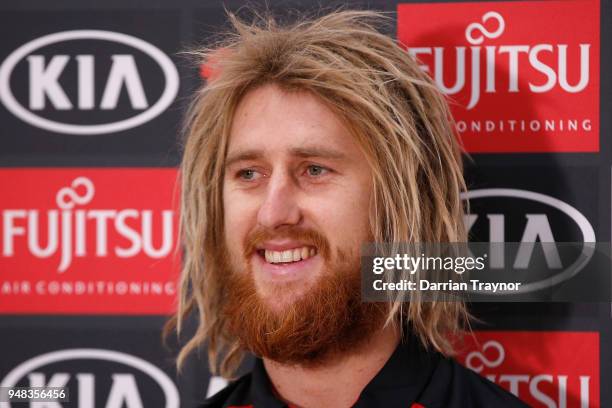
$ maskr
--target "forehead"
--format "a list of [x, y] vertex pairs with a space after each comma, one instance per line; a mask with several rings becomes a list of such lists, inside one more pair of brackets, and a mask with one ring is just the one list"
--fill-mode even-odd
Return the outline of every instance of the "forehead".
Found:
[[278, 150], [305, 147], [323, 147], [339, 149], [348, 154], [358, 154], [359, 150], [354, 139], [340, 118], [323, 102], [317, 97], [307, 91], [286, 91], [273, 84], [268, 84], [255, 89], [247, 93], [240, 102], [237, 108], [233, 119], [229, 144], [229, 153], [238, 149], [263, 149], [267, 152], [272, 152]]

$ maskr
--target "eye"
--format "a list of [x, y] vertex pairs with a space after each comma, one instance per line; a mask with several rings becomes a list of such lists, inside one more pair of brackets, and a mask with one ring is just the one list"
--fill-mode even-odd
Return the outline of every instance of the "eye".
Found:
[[309, 165], [307, 168], [307, 173], [309, 176], [316, 177], [320, 176], [324, 174], [330, 170], [322, 166], [316, 165]]
[[237, 177], [240, 179], [248, 181], [253, 180], [257, 178], [258, 173], [256, 170], [252, 169], [243, 169], [239, 171], [238, 170]]

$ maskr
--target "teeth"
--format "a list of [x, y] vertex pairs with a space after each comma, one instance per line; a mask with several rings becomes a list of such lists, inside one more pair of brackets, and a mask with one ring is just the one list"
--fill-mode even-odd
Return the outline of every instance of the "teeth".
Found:
[[264, 250], [265, 259], [269, 263], [283, 263], [296, 262], [302, 260], [308, 259], [316, 254], [316, 249], [309, 247], [301, 247], [283, 251]]
[[293, 260], [293, 252], [292, 250], [282, 251], [281, 256], [282, 262], [292, 262]]

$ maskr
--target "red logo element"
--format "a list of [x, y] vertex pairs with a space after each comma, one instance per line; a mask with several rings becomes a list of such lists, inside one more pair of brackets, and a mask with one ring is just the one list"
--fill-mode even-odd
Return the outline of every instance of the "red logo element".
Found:
[[409, 53], [418, 59], [422, 69], [429, 73], [443, 92], [449, 96], [458, 134], [468, 152], [599, 152], [599, 134], [600, 6], [597, 0], [568, 0], [570, 1], [413, 4], [398, 4], [398, 38]]
[[153, 314], [166, 314], [172, 312], [180, 261], [175, 252], [177, 231], [176, 192], [177, 169], [10, 169], [0, 170], [0, 186], [4, 192], [0, 212], [0, 298], [0, 313], [55, 313], [78, 314], [88, 313]]
[[599, 332], [507, 332], [481, 331], [475, 333], [476, 340], [470, 336], [465, 337], [465, 347], [457, 358], [459, 362], [478, 373], [508, 390], [533, 407], [551, 407], [576, 408], [599, 407]]
[[227, 48], [221, 48], [214, 51], [208, 58], [205, 62], [200, 65], [200, 77], [208, 81], [214, 81], [220, 74], [221, 70], [220, 66], [222, 58], [230, 52]]

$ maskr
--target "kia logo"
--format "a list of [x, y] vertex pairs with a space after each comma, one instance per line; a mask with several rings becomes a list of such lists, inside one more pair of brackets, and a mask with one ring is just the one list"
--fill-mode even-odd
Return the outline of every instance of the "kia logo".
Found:
[[[582, 246], [581, 253], [573, 263], [564, 268], [561, 268], [559, 273], [546, 279], [528, 283], [523, 283], [521, 287], [521, 294], [545, 289], [559, 284], [573, 277], [585, 267], [592, 257], [595, 251], [595, 245], [596, 239], [594, 229], [588, 220], [580, 211], [559, 199], [540, 193], [517, 189], [493, 188], [472, 190], [462, 194], [462, 199], [473, 201], [478, 199], [497, 198], [517, 199], [539, 203], [560, 211], [575, 223], [581, 233], [582, 242], [591, 244]], [[555, 241], [553, 237], [547, 214], [526, 214], [527, 221], [522, 241], [524, 243], [546, 242], [553, 246]], [[503, 230], [504, 214], [496, 214], [489, 218], [490, 236], [495, 238], [491, 241], [500, 242], [506, 242], [502, 232], [496, 230]], [[466, 214], [465, 219], [467, 230], [471, 229], [479, 216], [475, 214]]]
[[[164, 52], [147, 42], [132, 36], [116, 32], [97, 30], [75, 30], [55, 33], [38, 38], [23, 45], [11, 53], [0, 67], [0, 99], [7, 109], [23, 121], [45, 130], [72, 135], [95, 135], [119, 132], [144, 124], [161, 114], [175, 100], [179, 85], [178, 73], [172, 61]], [[50, 45], [79, 40], [75, 47], [82, 49], [82, 40], [120, 44], [121, 49], [134, 49], [134, 54], [124, 52], [111, 55], [109, 59], [111, 65], [108, 71], [97, 69], [97, 59], [102, 57], [87, 51], [71, 57], [62, 52], [53, 56], [35, 52]], [[89, 113], [94, 110], [107, 114], [117, 108], [121, 93], [126, 94], [134, 114], [126, 118], [114, 119], [109, 122], [108, 116], [102, 123], [67, 123], [61, 115], [62, 120], [42, 116], [43, 109], [50, 107], [61, 113], [76, 110]], [[163, 90], [157, 100], [150, 101], [146, 92], [154, 85], [145, 85], [135, 58], [143, 55], [150, 57], [161, 70], [164, 80]], [[11, 89], [11, 78], [17, 65], [23, 61], [27, 62], [29, 81], [27, 103], [20, 102]], [[68, 95], [60, 82], [61, 75], [69, 76], [70, 84], [77, 84], [77, 95]], [[88, 50], [96, 47], [92, 45]], [[106, 77], [100, 78], [103, 73]]]
[[[0, 387], [14, 387], [27, 377], [30, 387], [65, 387], [72, 375], [63, 370], [45, 379], [44, 374], [35, 371], [51, 364], [77, 360], [100, 360], [130, 367], [137, 370], [152, 379], [161, 389], [165, 397], [165, 404], [158, 406], [168, 408], [179, 408], [179, 396], [175, 385], [165, 373], [151, 363], [135, 356], [115, 351], [99, 349], [66, 349], [43, 354], [30, 359], [22, 363], [9, 372], [0, 384]], [[141, 393], [138, 389], [136, 380], [132, 374], [116, 373], [112, 375], [112, 382], [107, 401], [106, 407], [121, 408], [125, 403], [128, 407], [142, 406]], [[75, 402], [79, 400], [79, 405], [93, 407], [95, 394], [95, 376], [91, 373], [76, 373], [77, 382], [78, 400], [71, 386], [70, 398]], [[0, 402], [0, 408], [10, 408], [10, 404], [6, 402]]]

